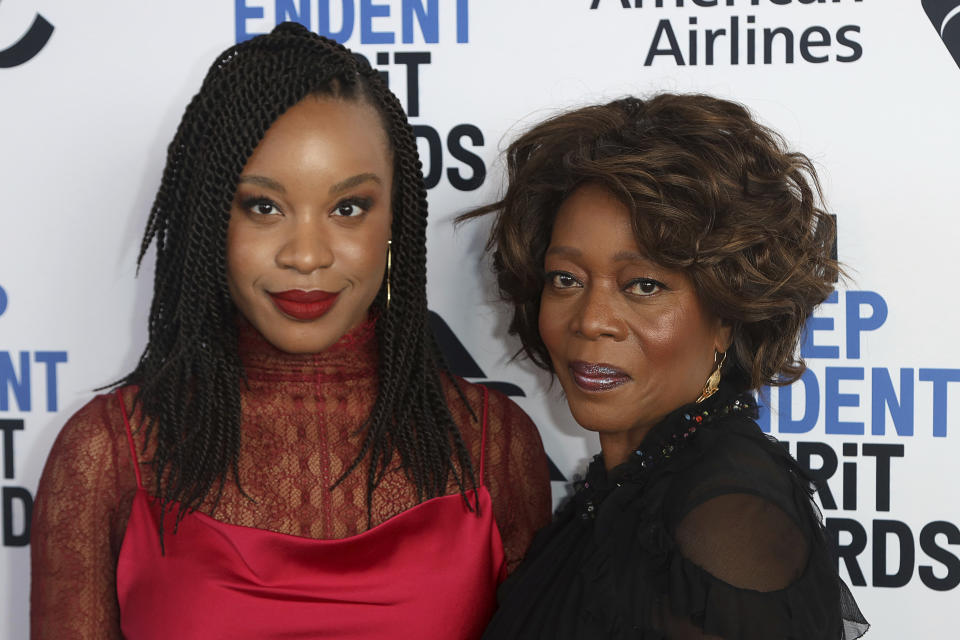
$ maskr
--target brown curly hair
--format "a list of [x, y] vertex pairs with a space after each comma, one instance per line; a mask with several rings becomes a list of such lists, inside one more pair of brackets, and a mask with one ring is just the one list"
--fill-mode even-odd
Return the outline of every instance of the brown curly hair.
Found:
[[630, 211], [637, 244], [651, 259], [665, 267], [684, 271], [691, 278], [702, 305], [731, 326], [733, 339], [723, 377], [741, 389], [790, 384], [806, 369], [796, 350], [803, 327], [812, 310], [830, 294], [841, 270], [834, 256], [835, 220], [820, 207], [822, 192], [813, 164], [805, 155], [787, 150], [782, 136], [755, 121], [743, 105], [705, 95], [661, 94], [644, 100], [631, 97], [565, 112], [533, 127], [510, 145], [506, 153], [509, 182], [503, 199], [465, 215], [462, 219], [497, 213], [488, 244], [502, 297], [515, 306], [509, 332], [520, 336], [523, 351], [540, 367], [552, 371], [551, 360], [538, 330], [540, 298], [544, 283], [544, 258], [558, 207], [579, 186], [590, 181], [607, 187]]

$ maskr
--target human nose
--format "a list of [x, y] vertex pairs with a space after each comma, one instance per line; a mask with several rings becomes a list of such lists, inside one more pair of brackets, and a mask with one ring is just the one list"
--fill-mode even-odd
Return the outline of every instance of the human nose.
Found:
[[308, 274], [318, 269], [328, 267], [334, 262], [334, 255], [331, 244], [329, 234], [320, 221], [312, 216], [300, 221], [290, 227], [289, 234], [277, 254], [277, 262], [279, 266], [296, 270], [301, 273]]
[[571, 329], [577, 334], [589, 340], [608, 338], [618, 341], [624, 339], [626, 335], [626, 328], [624, 320], [618, 310], [612, 293], [607, 291], [602, 287], [589, 285], [577, 301], [577, 307], [572, 319]]

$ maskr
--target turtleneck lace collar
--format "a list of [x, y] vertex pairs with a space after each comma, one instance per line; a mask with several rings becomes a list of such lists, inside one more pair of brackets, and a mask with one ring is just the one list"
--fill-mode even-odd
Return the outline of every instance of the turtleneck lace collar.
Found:
[[256, 328], [245, 319], [239, 318], [237, 326], [239, 354], [247, 376], [251, 379], [298, 380], [312, 380], [325, 379], [344, 380], [371, 376], [377, 373], [378, 359], [375, 317], [371, 317], [343, 336], [334, 344], [322, 352], [310, 354], [291, 354], [278, 349], [268, 342]]

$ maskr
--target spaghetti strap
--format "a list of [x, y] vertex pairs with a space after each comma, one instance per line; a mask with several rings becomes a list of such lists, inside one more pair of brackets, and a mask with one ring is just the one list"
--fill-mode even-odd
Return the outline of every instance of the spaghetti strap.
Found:
[[134, 443], [126, 409], [123, 398], [119, 389], [114, 393], [116, 393], [124, 423], [127, 438], [130, 449], [132, 459], [135, 472], [138, 489], [143, 489], [141, 474], [139, 467], [135, 444]]
[[483, 385], [483, 399], [482, 422], [482, 431], [479, 469], [480, 473], [480, 485], [485, 487], [484, 476], [484, 468], [486, 448], [486, 444], [488, 420], [488, 403], [489, 391], [487, 387]]

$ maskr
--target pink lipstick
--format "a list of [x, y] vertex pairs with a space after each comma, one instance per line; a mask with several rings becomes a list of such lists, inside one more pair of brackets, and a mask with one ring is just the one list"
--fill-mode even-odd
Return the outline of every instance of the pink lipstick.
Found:
[[268, 292], [277, 308], [286, 315], [298, 320], [307, 321], [316, 319], [327, 313], [337, 300], [339, 292], [333, 293], [320, 290], [307, 291], [301, 290], [289, 290], [278, 292]]
[[567, 366], [576, 385], [584, 391], [593, 392], [600, 392], [612, 390], [624, 384], [632, 379], [630, 375], [612, 365], [604, 363], [591, 363], [580, 361], [573, 361]]

